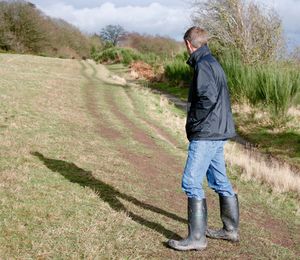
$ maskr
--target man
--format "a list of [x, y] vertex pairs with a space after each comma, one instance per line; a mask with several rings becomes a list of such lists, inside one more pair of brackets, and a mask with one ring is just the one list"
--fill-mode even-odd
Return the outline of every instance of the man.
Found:
[[[231, 111], [230, 100], [226, 79], [224, 72], [220, 65], [212, 55], [207, 45], [208, 39], [208, 35], [206, 31], [198, 27], [192, 27], [184, 34], [184, 40], [190, 57], [187, 63], [194, 69], [194, 74], [192, 83], [189, 90], [187, 119], [186, 126], [186, 132], [189, 143], [188, 156], [182, 179], [182, 187], [188, 198], [188, 235], [186, 239], [180, 240], [169, 240], [167, 245], [177, 250], [201, 250], [207, 247], [207, 241], [206, 237], [229, 240], [235, 242], [239, 240], [238, 228], [239, 220], [239, 215], [238, 196], [233, 192], [232, 186], [227, 177], [223, 150], [226, 140], [235, 136], [235, 129]], [[202, 185], [205, 174], [207, 178], [209, 187], [218, 193], [220, 201], [220, 213], [223, 224], [223, 228], [218, 231], [207, 229], [207, 209], [205, 196]]]

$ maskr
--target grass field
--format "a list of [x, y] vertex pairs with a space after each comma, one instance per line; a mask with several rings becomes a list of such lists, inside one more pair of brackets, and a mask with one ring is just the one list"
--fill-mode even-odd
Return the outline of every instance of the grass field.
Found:
[[[33, 56], [0, 54], [0, 169], [1, 175], [0, 188], [0, 259], [300, 259], [300, 216], [299, 201], [294, 193], [272, 193], [270, 187], [245, 178], [239, 167], [230, 163], [228, 171], [235, 188], [238, 192], [241, 206], [241, 241], [238, 245], [210, 239], [208, 247], [204, 252], [176, 252], [166, 247], [166, 239], [186, 236], [187, 231], [186, 222], [186, 199], [180, 188], [181, 174], [186, 155], [186, 142], [184, 132], [184, 118], [163, 98], [139, 87], [129, 87], [111, 76], [104, 66], [87, 61], [66, 60]], [[209, 226], [220, 226], [217, 195], [207, 189]]]

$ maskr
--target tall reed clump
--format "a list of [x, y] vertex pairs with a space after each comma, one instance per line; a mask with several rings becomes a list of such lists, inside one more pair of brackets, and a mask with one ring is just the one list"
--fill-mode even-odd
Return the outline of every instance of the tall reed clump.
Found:
[[271, 118], [275, 124], [279, 124], [284, 123], [287, 119], [287, 112], [289, 107], [293, 104], [293, 100], [300, 91], [300, 73], [296, 68], [291, 65], [285, 65], [280, 63], [249, 65], [243, 64], [240, 59], [237, 52], [229, 52], [224, 54], [220, 60], [227, 77], [229, 87], [233, 101], [240, 103], [246, 101], [252, 105], [263, 105], [263, 107], [267, 107], [271, 114]]
[[290, 107], [293, 102], [293, 100], [297, 93], [300, 89], [300, 72], [293, 68], [284, 67], [280, 67], [274, 65], [263, 69], [261, 65], [260, 68], [256, 68], [257, 72], [256, 86], [257, 88], [257, 99], [264, 102], [271, 108], [273, 116], [285, 117], [289, 107]]
[[186, 85], [191, 79], [192, 75], [192, 71], [191, 69], [186, 63], [188, 56], [186, 52], [185, 52], [175, 56], [175, 58], [168, 62], [166, 64], [164, 68], [165, 70], [165, 75], [166, 79], [174, 84], [179, 85]]

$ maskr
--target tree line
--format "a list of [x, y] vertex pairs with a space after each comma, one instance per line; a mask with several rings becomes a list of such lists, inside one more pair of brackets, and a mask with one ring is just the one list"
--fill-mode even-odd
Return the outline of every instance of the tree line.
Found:
[[50, 18], [40, 11], [34, 4], [23, 1], [0, 1], [0, 50], [19, 53], [27, 53], [68, 58], [89, 57], [92, 46], [97, 47], [102, 46], [99, 37], [85, 35], [78, 29], [72, 25], [61, 19]]
[[125, 30], [122, 26], [118, 25], [108, 25], [101, 29], [99, 36], [104, 43], [103, 49], [107, 49], [111, 47], [117, 47], [115, 46], [131, 48], [136, 50], [144, 54], [148, 54], [151, 53], [162, 57], [166, 57], [175, 56], [182, 48], [184, 46], [182, 42], [178, 42], [166, 36], [141, 34], [136, 32], [129, 32]]
[[33, 4], [26, 1], [18, 0], [16, 1], [0, 1], [0, 51], [20, 53], [26, 53], [66, 58], [90, 57], [91, 54], [117, 45], [132, 48], [144, 53], [155, 53], [159, 55], [167, 56], [178, 51], [182, 45], [174, 40], [167, 37], [158, 36], [144, 35], [134, 32], [127, 32], [124, 28], [119, 25], [108, 25], [100, 30], [99, 34], [89, 35], [83, 34], [79, 29], [63, 20], [54, 18], [48, 17]]

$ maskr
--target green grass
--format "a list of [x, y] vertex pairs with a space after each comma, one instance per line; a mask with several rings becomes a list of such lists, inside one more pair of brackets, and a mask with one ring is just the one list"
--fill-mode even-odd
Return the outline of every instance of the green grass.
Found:
[[[299, 105], [300, 81], [300, 75], [298, 65], [280, 62], [275, 63], [250, 65], [243, 64], [237, 51], [231, 50], [226, 50], [223, 54], [219, 54], [219, 60], [226, 74], [231, 95], [233, 102], [241, 104], [248, 103], [254, 106], [260, 105], [263, 109], [269, 113], [274, 125], [278, 126], [286, 123], [288, 119], [287, 115], [288, 109], [292, 106]], [[188, 56], [186, 52], [178, 54], [173, 58], [161, 58], [152, 53], [144, 54], [129, 48], [119, 48], [113, 47], [94, 54], [94, 60], [98, 62], [130, 64], [134, 61], [141, 60], [151, 65], [155, 68], [159, 67], [160, 63], [164, 65], [164, 74], [166, 81], [166, 85], [156, 84], [153, 86], [160, 89], [166, 88], [171, 94], [178, 94], [179, 98], [185, 96], [181, 87], [188, 87], [192, 76], [192, 70], [186, 63]], [[176, 89], [172, 90], [171, 86], [175, 86]]]
[[229, 53], [220, 59], [228, 80], [228, 84], [233, 101], [239, 103], [247, 102], [254, 106], [263, 105], [265, 110], [268, 110], [275, 124], [280, 124], [286, 120], [288, 108], [293, 105], [300, 90], [300, 77], [299, 68], [293, 65], [277, 63], [269, 64], [258, 64], [254, 66], [245, 65], [240, 61], [239, 57], [231, 53]]
[[152, 88], [162, 91], [162, 92], [171, 94], [185, 101], [187, 100], [188, 90], [187, 88], [178, 86], [170, 85], [169, 83], [159, 82], [152, 82], [154, 83], [149, 83], [148, 86], [150, 86]]
[[[165, 247], [164, 243], [168, 238], [186, 235], [186, 199], [180, 189], [181, 170], [184, 165], [186, 151], [181, 148], [176, 148], [161, 140], [155, 131], [142, 124], [144, 118], [164, 129], [181, 142], [186, 143], [183, 124], [181, 132], [176, 132], [175, 121], [178, 117], [173, 106], [162, 102], [159, 96], [137, 88], [130, 88], [102, 82], [93, 77], [103, 68], [70, 60], [54, 59], [23, 55], [0, 55], [0, 76], [1, 113], [0, 122], [0, 167], [1, 177], [0, 202], [0, 258], [8, 259], [193, 259], [201, 257], [205, 259], [277, 259], [297, 259], [299, 255], [299, 221], [297, 201], [291, 194], [273, 194], [267, 186], [244, 180], [240, 171], [234, 168], [229, 169], [231, 179], [238, 190], [241, 203], [241, 223], [242, 241], [238, 246], [222, 241], [209, 240], [209, 247], [204, 252], [176, 252]], [[157, 143], [156, 150], [146, 154], [155, 157], [155, 153], [172, 150], [173, 163], [181, 168], [178, 172], [159, 161], [150, 162], [147, 166], [157, 170], [155, 175], [148, 176], [121, 155], [122, 149], [131, 154], [148, 151], [149, 147], [133, 139], [131, 131], [111, 108], [109, 99], [110, 94], [119, 109], [132, 122], [134, 129], [141, 129]], [[209, 214], [209, 225], [220, 226], [217, 197], [208, 190]], [[120, 136], [112, 140], [103, 136], [102, 122], [121, 132]], [[96, 114], [91, 114], [88, 91], [91, 86], [93, 90]], [[135, 101], [132, 107], [128, 101], [128, 95]]]
[[[299, 137], [300, 133], [299, 116], [286, 115], [289, 105], [297, 105], [299, 93], [295, 95], [295, 91], [299, 91], [297, 87], [298, 75], [294, 70], [289, 70], [285, 73], [289, 74], [283, 77], [284, 71], [272, 67], [265, 69], [259, 67], [252, 72], [240, 64], [234, 63], [229, 59], [227, 67], [225, 65], [225, 70], [231, 73], [227, 73], [231, 94], [231, 99], [234, 104], [244, 102], [249, 104], [249, 99], [253, 100], [250, 114], [239, 110], [243, 105], [238, 105], [233, 107], [234, 115], [237, 128], [239, 134], [249, 141], [255, 144], [262, 151], [272, 155], [298, 168], [300, 167], [300, 156]], [[171, 94], [183, 100], [187, 100], [188, 92], [188, 88], [183, 87], [175, 82], [146, 83], [145, 85], [160, 91]], [[292, 80], [291, 84], [284, 88], [278, 83], [284, 81], [284, 79]], [[253, 85], [252, 79], [247, 76], [249, 73], [254, 74], [258, 77], [257, 82]], [[264, 102], [272, 104], [269, 108]], [[268, 79], [268, 75], [273, 75], [273, 78]], [[264, 116], [255, 118], [256, 114]], [[281, 89], [284, 93], [280, 93]], [[271, 74], [272, 68], [274, 70]]]
[[262, 151], [268, 154], [270, 154], [276, 157], [282, 161], [287, 163], [295, 167], [299, 170], [300, 168], [300, 134], [299, 115], [289, 119], [289, 123], [285, 126], [278, 128], [274, 127], [272, 123], [265, 114], [262, 113], [257, 109], [247, 113], [242, 110], [240, 111], [239, 107], [236, 106], [234, 116], [237, 123], [238, 129], [239, 134], [246, 138], [249, 141], [254, 144]]

